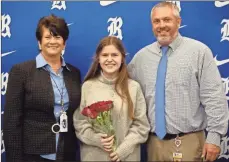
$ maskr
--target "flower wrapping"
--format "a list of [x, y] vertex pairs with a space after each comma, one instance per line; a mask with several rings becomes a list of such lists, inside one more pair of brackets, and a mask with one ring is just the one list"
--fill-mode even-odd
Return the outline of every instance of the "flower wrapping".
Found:
[[[112, 123], [111, 114], [111, 110], [113, 107], [113, 101], [109, 101], [101, 101], [91, 104], [91, 105], [84, 108], [83, 109], [81, 113], [83, 115], [90, 118], [92, 123], [93, 128], [100, 131], [100, 133], [104, 133], [110, 136], [115, 135], [115, 133], [114, 128]], [[114, 137], [114, 141], [112, 149], [114, 152], [116, 148], [116, 140], [115, 136]]]

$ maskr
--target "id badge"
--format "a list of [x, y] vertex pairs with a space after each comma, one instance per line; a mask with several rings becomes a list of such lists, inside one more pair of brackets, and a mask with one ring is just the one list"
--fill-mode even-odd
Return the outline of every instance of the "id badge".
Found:
[[60, 132], [68, 132], [68, 124], [66, 112], [63, 112], [60, 117]]
[[176, 152], [174, 153], [173, 154], [173, 161], [176, 162], [181, 162], [182, 158], [182, 153]]

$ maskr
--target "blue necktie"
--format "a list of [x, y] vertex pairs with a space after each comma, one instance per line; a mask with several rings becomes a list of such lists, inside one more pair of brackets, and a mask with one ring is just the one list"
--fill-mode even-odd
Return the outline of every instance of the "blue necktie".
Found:
[[162, 56], [160, 62], [158, 66], [157, 75], [156, 85], [155, 104], [155, 121], [156, 127], [155, 132], [160, 139], [163, 139], [166, 134], [166, 130], [165, 115], [165, 82], [167, 66], [167, 55], [166, 55], [168, 48], [168, 46], [166, 46], [161, 48], [162, 52]]

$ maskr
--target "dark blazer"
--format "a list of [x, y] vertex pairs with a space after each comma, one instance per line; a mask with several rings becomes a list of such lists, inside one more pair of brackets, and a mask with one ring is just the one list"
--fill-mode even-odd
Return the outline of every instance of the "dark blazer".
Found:
[[[26, 154], [47, 154], [56, 152], [56, 140], [55, 135], [51, 130], [52, 125], [56, 123], [56, 120], [54, 114], [54, 94], [49, 73], [42, 68], [37, 69], [35, 60], [29, 61], [19, 64], [13, 66], [9, 74], [9, 75], [4, 112], [4, 127], [3, 125], [5, 147], [6, 151], [6, 158], [7, 162], [19, 161], [23, 161], [23, 156]], [[63, 72], [65, 84], [69, 95], [69, 107], [67, 111], [68, 121], [68, 133], [60, 133], [60, 136], [63, 140], [63, 155], [64, 161], [76, 161], [76, 153], [79, 149], [73, 125], [73, 113], [80, 103], [81, 84], [80, 77], [80, 71], [76, 68], [69, 64], [67, 64], [69, 71], [64, 66]]]

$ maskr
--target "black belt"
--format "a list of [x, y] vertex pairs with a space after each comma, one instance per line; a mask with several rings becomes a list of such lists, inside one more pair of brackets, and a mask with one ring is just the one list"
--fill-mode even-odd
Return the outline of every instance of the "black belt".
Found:
[[[187, 134], [188, 134], [190, 133], [185, 133], [173, 134], [169, 134], [167, 133], [163, 139], [164, 140], [169, 140], [174, 139], [178, 136], [181, 137]], [[150, 132], [151, 135], [157, 136], [156, 133], [154, 133]]]

